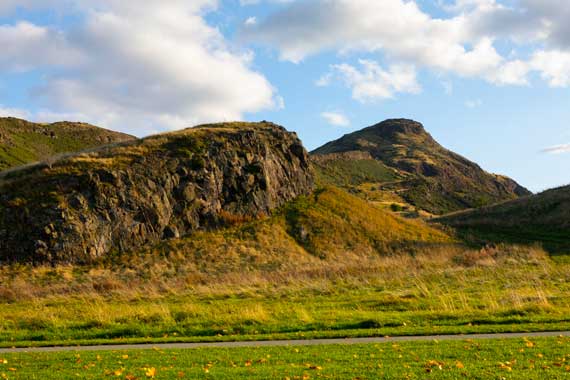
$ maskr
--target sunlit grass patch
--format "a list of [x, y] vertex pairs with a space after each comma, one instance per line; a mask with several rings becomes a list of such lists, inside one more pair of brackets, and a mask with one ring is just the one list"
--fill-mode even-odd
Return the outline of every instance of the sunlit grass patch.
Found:
[[106, 378], [129, 379], [306, 379], [465, 379], [567, 379], [570, 372], [570, 339], [559, 337], [554, 338], [409, 342], [357, 345], [337, 345], [319, 346], [172, 350], [114, 351], [16, 354], [0, 354], [0, 377], [7, 379], [97, 379]]

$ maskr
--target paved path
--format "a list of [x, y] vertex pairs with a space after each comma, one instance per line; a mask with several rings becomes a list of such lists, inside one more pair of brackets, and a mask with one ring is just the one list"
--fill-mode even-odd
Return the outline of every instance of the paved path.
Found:
[[92, 351], [138, 350], [147, 349], [184, 349], [209, 348], [265, 347], [276, 346], [305, 346], [339, 344], [359, 344], [416, 341], [431, 341], [436, 340], [440, 341], [451, 340], [484, 339], [498, 339], [521, 338], [570, 336], [570, 331], [560, 331], [556, 332], [516, 333], [484, 334], [450, 335], [412, 336], [388, 337], [352, 338], [328, 339], [288, 340], [260, 341], [226, 342], [206, 343], [181, 343], [147, 344], [106, 345], [88, 346], [52, 347], [0, 349], [0, 353], [36, 352]]

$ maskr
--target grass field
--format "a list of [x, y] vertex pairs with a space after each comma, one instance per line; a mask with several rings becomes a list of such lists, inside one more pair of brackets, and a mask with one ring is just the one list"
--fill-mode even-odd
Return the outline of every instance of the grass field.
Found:
[[452, 341], [408, 342], [396, 344], [341, 345], [298, 347], [164, 350], [46, 353], [0, 354], [0, 379], [35, 379], [50, 380], [115, 378], [131, 380], [138, 379], [304, 379], [526, 379], [567, 379], [570, 375], [570, 339], [561, 337], [555, 338], [466, 341]]
[[0, 344], [5, 347], [17, 346], [90, 343], [238, 340], [259, 339], [398, 335], [446, 333], [570, 330], [570, 264], [565, 261], [553, 262], [540, 248], [506, 247], [464, 252], [461, 248], [429, 251], [352, 262], [322, 261], [270, 271], [256, 271], [233, 273], [189, 280], [187, 276], [177, 276], [177, 271], [188, 274], [171, 258], [149, 262], [122, 270], [90, 269], [69, 267], [24, 269], [17, 273], [1, 273], [6, 280], [0, 288]]

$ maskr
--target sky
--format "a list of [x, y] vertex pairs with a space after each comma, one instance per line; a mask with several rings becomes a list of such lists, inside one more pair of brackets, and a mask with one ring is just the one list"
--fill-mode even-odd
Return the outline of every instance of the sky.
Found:
[[13, 116], [41, 122], [66, 120], [81, 121], [139, 136], [180, 129], [207, 122], [242, 120], [253, 121], [270, 120], [297, 132], [309, 150], [346, 134], [389, 118], [408, 118], [420, 121], [440, 144], [480, 164], [485, 170], [510, 176], [535, 192], [570, 183], [570, 22], [570, 0], [213, 0], [0, 0], [0, 116]]

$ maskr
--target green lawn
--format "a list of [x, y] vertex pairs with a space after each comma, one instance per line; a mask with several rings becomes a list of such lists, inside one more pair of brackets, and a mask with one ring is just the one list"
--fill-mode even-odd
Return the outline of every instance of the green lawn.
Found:
[[570, 375], [570, 340], [566, 338], [542, 338], [529, 340], [525, 339], [467, 341], [416, 342], [357, 345], [341, 345], [298, 347], [168, 350], [122, 351], [12, 354], [0, 355], [0, 376], [4, 379], [36, 379], [49, 380], [114, 378], [119, 379], [272, 379], [526, 379], [567, 379]]

